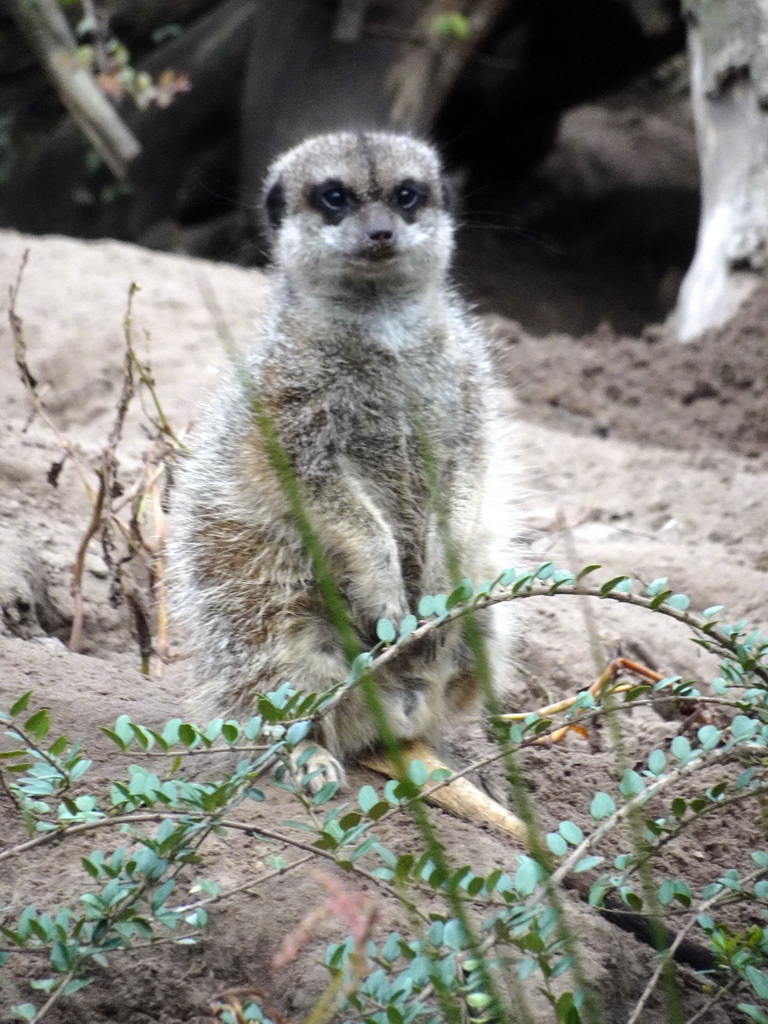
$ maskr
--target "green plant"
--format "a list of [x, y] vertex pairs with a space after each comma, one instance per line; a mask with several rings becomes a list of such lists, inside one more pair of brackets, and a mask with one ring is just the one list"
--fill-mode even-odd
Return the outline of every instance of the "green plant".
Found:
[[[12, 923], [2, 925], [3, 960], [24, 952], [36, 954], [33, 987], [47, 996], [44, 1005], [22, 1004], [13, 1009], [20, 1019], [39, 1020], [56, 1000], [90, 983], [93, 970], [128, 949], [165, 942], [195, 943], [211, 912], [240, 895], [194, 873], [209, 835], [235, 829], [263, 843], [284, 842], [296, 852], [293, 861], [274, 853], [250, 885], [255, 887], [319, 858], [376, 885], [406, 908], [412, 929], [375, 941], [362, 897], [332, 889], [328, 910], [342, 906], [353, 935], [327, 949], [325, 961], [331, 980], [313, 1018], [384, 1021], [535, 1020], [525, 995], [533, 978], [552, 1006], [552, 1020], [572, 1024], [603, 1019], [599, 1003], [584, 981], [559, 891], [573, 884], [596, 912], [614, 901], [657, 924], [651, 938], [661, 946], [656, 968], [631, 1020], [638, 1021], [648, 995], [667, 972], [674, 993], [673, 957], [691, 939], [710, 956], [710, 1004], [734, 990], [748, 1019], [766, 1022], [768, 930], [753, 919], [768, 909], [768, 851], [754, 849], [749, 864], [737, 864], [701, 885], [657, 870], [658, 855], [701, 821], [765, 797], [768, 732], [768, 638], [741, 622], [726, 625], [717, 606], [694, 616], [686, 599], [658, 580], [639, 593], [626, 576], [591, 585], [592, 565], [577, 576], [546, 563], [533, 572], [505, 572], [476, 591], [466, 580], [450, 595], [433, 595], [420, 602], [420, 620], [379, 624], [379, 645], [354, 661], [348, 678], [328, 694], [307, 694], [285, 686], [258, 699], [257, 715], [246, 722], [214, 720], [202, 728], [175, 718], [160, 733], [122, 716], [106, 733], [120, 751], [134, 753], [137, 761], [106, 795], [89, 791], [86, 753], [64, 736], [52, 738], [50, 716], [25, 693], [2, 715], [12, 747], [0, 754], [4, 783], [28, 829], [28, 839], [0, 853], [0, 862], [87, 833], [125, 835], [122, 844], [106, 852], [97, 846], [82, 862], [92, 882], [76, 907], [23, 907]], [[519, 852], [513, 869], [482, 875], [441, 847], [427, 817], [418, 818], [424, 844], [418, 851], [397, 854], [376, 833], [383, 820], [410, 812], [431, 788], [448, 784], [443, 773], [433, 777], [416, 761], [405, 778], [364, 788], [340, 805], [332, 782], [311, 799], [291, 778], [285, 753], [306, 737], [311, 724], [367, 672], [449, 620], [502, 600], [565, 599], [576, 594], [617, 601], [676, 619], [694, 632], [694, 641], [720, 657], [720, 668], [708, 696], [676, 676], [631, 687], [599, 701], [584, 692], [567, 712], [565, 721], [614, 717], [663, 695], [725, 710], [722, 724], [701, 724], [692, 739], [679, 734], [667, 749], [648, 749], [642, 767], [622, 769], [613, 791], [596, 793], [590, 803], [591, 829], [563, 820], [535, 852]], [[267, 802], [276, 784], [294, 796], [299, 817], [267, 825], [239, 813], [252, 801]], [[533, 713], [521, 721], [501, 723], [509, 750], [518, 752], [558, 728], [559, 721]], [[224, 748], [238, 753], [235, 771], [192, 781], [184, 763]], [[606, 860], [603, 841], [619, 834], [627, 848]], [[197, 897], [184, 903], [177, 894], [182, 878]], [[675, 995], [669, 995], [669, 1019], [683, 1019]], [[267, 772], [280, 760], [286, 765], [278, 783]], [[168, 771], [157, 771], [157, 755], [168, 758]], [[242, 1019], [261, 1019], [254, 1008]]]

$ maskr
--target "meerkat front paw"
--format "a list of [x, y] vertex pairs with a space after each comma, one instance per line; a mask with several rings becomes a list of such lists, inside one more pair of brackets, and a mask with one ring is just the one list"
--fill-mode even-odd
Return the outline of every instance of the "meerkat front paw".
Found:
[[380, 592], [372, 594], [366, 603], [365, 612], [366, 617], [371, 621], [373, 635], [375, 635], [377, 622], [382, 619], [387, 619], [397, 628], [403, 620], [411, 611], [405, 589], [401, 586], [393, 586], [389, 588], [382, 588]]
[[290, 755], [289, 768], [291, 774], [300, 787], [312, 795], [316, 795], [328, 782], [335, 782], [342, 786], [346, 785], [346, 776], [340, 761], [321, 745], [312, 741], [303, 741], [296, 746]]

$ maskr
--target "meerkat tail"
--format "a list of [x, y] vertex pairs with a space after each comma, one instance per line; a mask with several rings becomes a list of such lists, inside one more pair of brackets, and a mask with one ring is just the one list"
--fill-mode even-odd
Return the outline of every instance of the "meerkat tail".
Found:
[[[523, 821], [502, 806], [464, 777], [458, 777], [428, 796], [427, 800], [458, 817], [473, 822], [492, 824], [524, 843], [527, 838], [527, 829]], [[420, 742], [411, 742], [404, 745], [402, 753], [406, 768], [414, 760], [420, 760], [430, 772], [437, 768], [449, 770], [430, 746]], [[395, 767], [385, 753], [374, 753], [361, 758], [360, 763], [377, 772], [392, 778], [399, 777]]]

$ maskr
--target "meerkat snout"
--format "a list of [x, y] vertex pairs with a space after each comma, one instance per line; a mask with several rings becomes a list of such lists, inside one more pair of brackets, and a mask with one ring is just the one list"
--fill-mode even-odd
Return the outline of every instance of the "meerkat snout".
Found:
[[393, 214], [382, 204], [373, 204], [361, 212], [360, 220], [363, 239], [362, 252], [372, 258], [393, 257], [395, 253], [395, 245], [397, 237], [397, 226]]

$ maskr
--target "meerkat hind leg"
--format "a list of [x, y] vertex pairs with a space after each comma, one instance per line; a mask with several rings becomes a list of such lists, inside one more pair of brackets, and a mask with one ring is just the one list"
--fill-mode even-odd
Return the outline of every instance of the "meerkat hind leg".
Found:
[[[489, 823], [512, 835], [523, 844], [527, 838], [527, 829], [523, 821], [483, 792], [465, 777], [458, 777], [425, 798], [430, 802], [465, 820], [481, 823]], [[421, 761], [430, 772], [438, 768], [450, 770], [429, 745], [416, 741], [404, 744], [402, 753], [406, 769], [414, 759]], [[385, 753], [367, 754], [359, 760], [361, 764], [391, 778], [398, 778], [399, 773]]]

